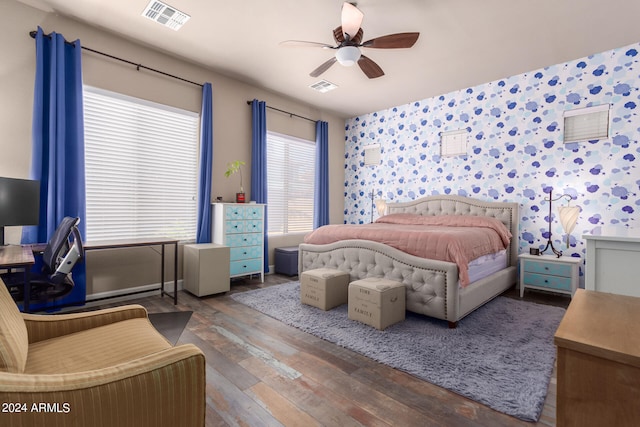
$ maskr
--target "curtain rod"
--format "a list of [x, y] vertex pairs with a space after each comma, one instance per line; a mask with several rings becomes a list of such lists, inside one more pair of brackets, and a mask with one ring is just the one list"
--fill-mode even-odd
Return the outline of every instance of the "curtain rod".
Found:
[[[265, 104], [266, 108], [274, 110], [288, 115], [291, 117], [295, 117], [316, 123], [316, 120], [311, 119], [303, 116], [283, 110], [273, 107], [266, 105]], [[252, 101], [247, 101], [247, 104], [250, 105], [252, 104]]]
[[[136, 66], [137, 71], [140, 71], [141, 68], [169, 77], [179, 80], [201, 87], [204, 85], [196, 82], [195, 82], [155, 69], [121, 58], [99, 51], [80, 45], [82, 49], [114, 59], [123, 62]], [[37, 33], [36, 31], [30, 31], [29, 34], [34, 40]], [[75, 46], [74, 44], [69, 42], [65, 40], [65, 44], [66, 43], [70, 45]], [[50, 38], [52, 36], [45, 34], [46, 37]]]

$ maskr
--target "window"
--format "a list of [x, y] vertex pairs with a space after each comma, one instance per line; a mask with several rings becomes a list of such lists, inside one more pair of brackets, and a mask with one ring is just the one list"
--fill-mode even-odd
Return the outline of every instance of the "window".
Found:
[[467, 156], [467, 144], [468, 130], [454, 130], [456, 131], [441, 132], [441, 157]]
[[104, 240], [128, 238], [150, 238], [163, 236], [186, 241], [195, 241], [197, 214], [197, 158], [199, 123], [199, 114], [111, 92], [85, 86], [84, 91], [86, 194], [86, 240]]
[[594, 140], [609, 139], [609, 104], [604, 104], [596, 106], [566, 111], [564, 113], [564, 143]]
[[315, 146], [314, 142], [272, 132], [267, 132], [267, 194], [268, 200], [267, 209], [268, 235], [280, 235], [307, 232], [313, 229], [314, 188], [315, 172]]

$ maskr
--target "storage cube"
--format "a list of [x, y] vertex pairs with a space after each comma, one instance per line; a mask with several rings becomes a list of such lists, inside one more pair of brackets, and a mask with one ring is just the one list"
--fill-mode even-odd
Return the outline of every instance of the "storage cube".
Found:
[[275, 273], [284, 274], [291, 276], [298, 275], [298, 246], [293, 246], [289, 247], [283, 247], [274, 249], [275, 257]]
[[354, 320], [361, 322], [381, 330], [383, 330], [389, 326], [405, 319], [405, 309], [406, 305], [405, 294], [405, 288], [403, 284], [398, 282], [382, 278], [378, 278], [373, 277], [359, 280], [350, 283], [348, 291], [348, 318]]
[[300, 295], [302, 303], [316, 307], [326, 311], [348, 302], [348, 290], [350, 278], [349, 274], [336, 269], [321, 268], [302, 272], [300, 279]]

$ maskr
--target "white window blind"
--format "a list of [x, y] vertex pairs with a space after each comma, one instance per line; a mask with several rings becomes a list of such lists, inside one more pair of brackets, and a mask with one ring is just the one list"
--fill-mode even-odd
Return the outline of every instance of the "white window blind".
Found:
[[185, 241], [195, 241], [197, 209], [197, 156], [199, 125], [199, 114], [91, 87], [85, 86], [84, 91], [86, 202], [86, 237], [87, 241], [133, 238], [169, 237]]
[[441, 157], [450, 157], [463, 155], [467, 155], [467, 144], [468, 130], [456, 130], [454, 131], [442, 132], [441, 137]]
[[313, 229], [314, 186], [315, 174], [315, 142], [305, 140], [272, 132], [267, 132], [267, 184], [268, 200], [267, 207], [268, 235], [278, 235], [307, 232]]
[[564, 114], [564, 143], [593, 140], [608, 139], [609, 135], [609, 104], [605, 104], [596, 106], [567, 111]]

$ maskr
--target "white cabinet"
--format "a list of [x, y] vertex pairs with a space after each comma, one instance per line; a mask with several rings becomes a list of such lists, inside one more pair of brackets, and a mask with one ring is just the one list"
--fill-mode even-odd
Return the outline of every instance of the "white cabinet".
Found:
[[184, 245], [183, 262], [183, 284], [185, 289], [197, 296], [203, 296], [230, 291], [230, 248], [224, 245], [204, 243], [206, 244], [190, 244]]
[[264, 281], [264, 214], [265, 204], [259, 204], [213, 203], [212, 242], [230, 247], [230, 277], [238, 277], [256, 274], [260, 274], [261, 281]]
[[583, 235], [587, 243], [586, 254], [585, 289], [609, 293], [631, 296], [640, 297], [640, 283], [638, 279], [640, 275], [640, 229], [632, 229], [622, 226], [614, 228], [603, 228], [597, 232]]

